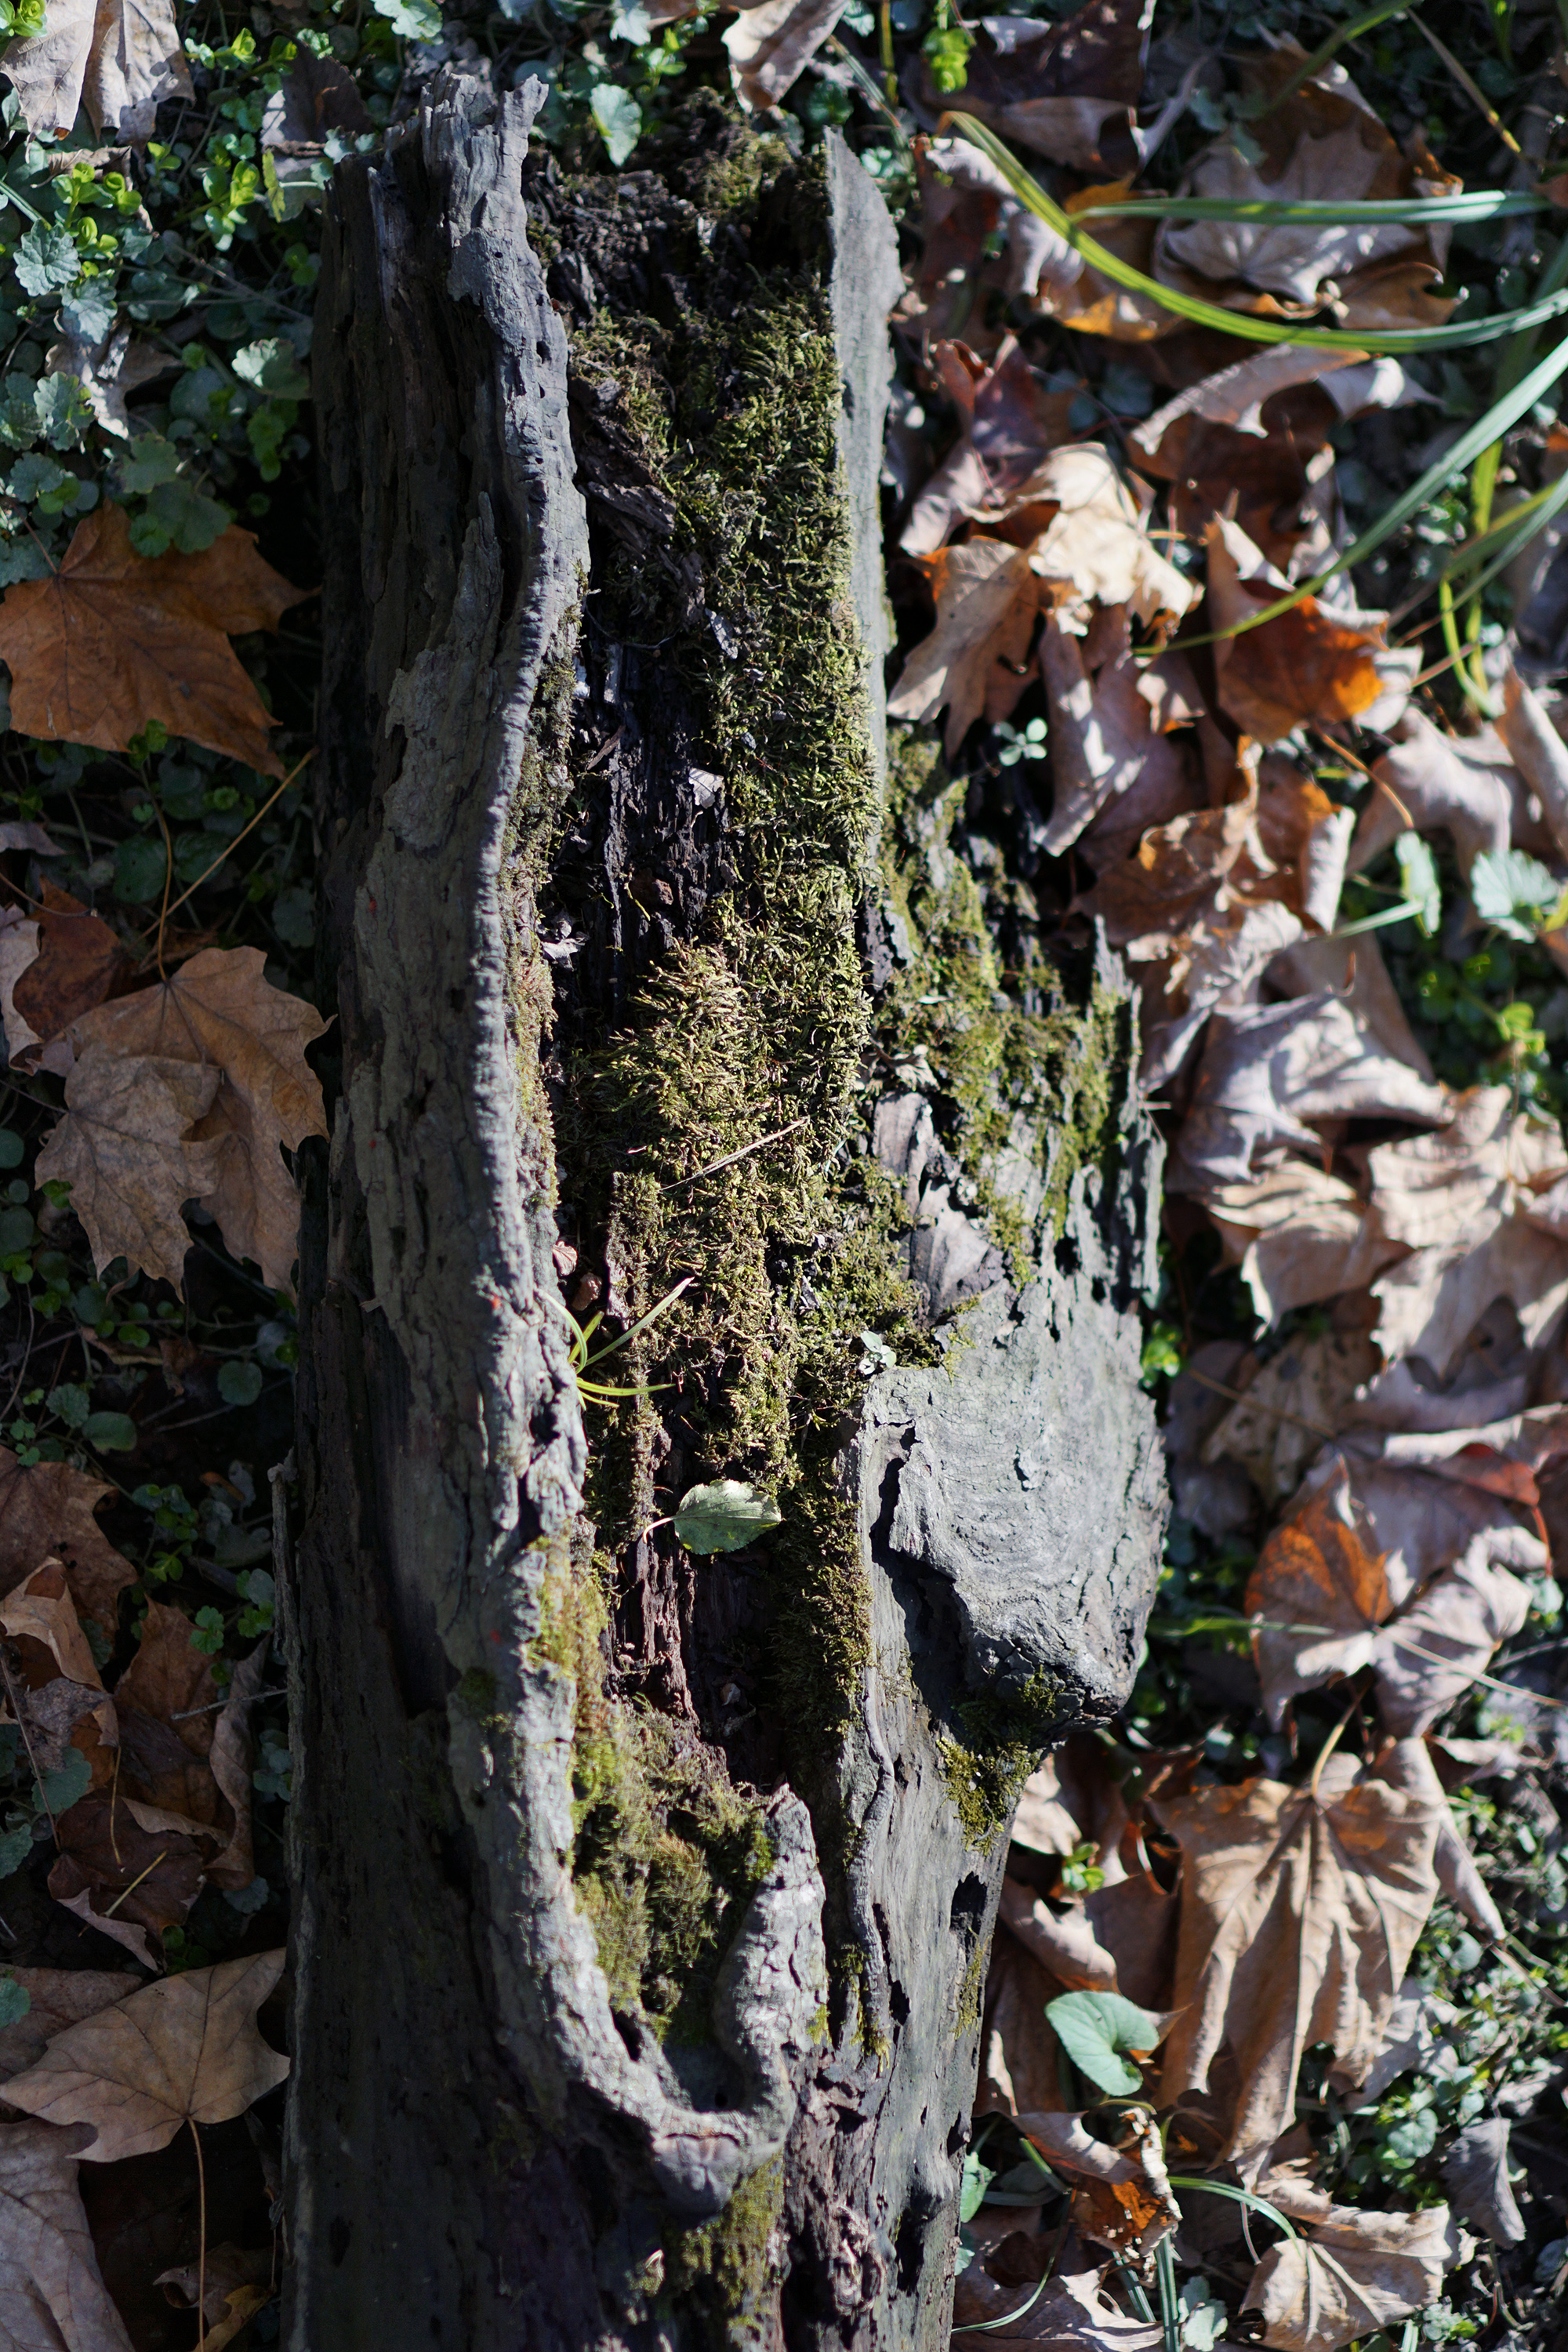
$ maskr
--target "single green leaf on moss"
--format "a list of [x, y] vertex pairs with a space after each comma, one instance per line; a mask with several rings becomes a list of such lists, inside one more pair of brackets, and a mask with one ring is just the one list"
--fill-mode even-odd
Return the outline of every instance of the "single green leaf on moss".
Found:
[[225, 1402], [232, 1406], [250, 1406], [259, 1398], [263, 1383], [263, 1375], [258, 1366], [249, 1361], [229, 1361], [221, 1366], [217, 1378], [218, 1391]]
[[50, 1390], [47, 1400], [49, 1409], [72, 1429], [81, 1429], [89, 1417], [91, 1410], [90, 1393], [86, 1388], [76, 1384], [60, 1384]]
[[1562, 894], [1555, 879], [1544, 866], [1521, 851], [1480, 852], [1474, 861], [1470, 877], [1471, 897], [1479, 916], [1514, 940], [1532, 942], [1557, 905]]
[[8, 1973], [0, 1977], [0, 2027], [15, 2025], [28, 2014], [31, 2005], [30, 1995], [13, 1975]]
[[782, 1515], [773, 1501], [746, 1482], [723, 1480], [690, 1488], [681, 1501], [673, 1521], [677, 1537], [689, 1549], [701, 1554], [739, 1550], [782, 1523]]
[[605, 145], [611, 163], [617, 168], [624, 164], [636, 148], [644, 126], [641, 108], [628, 91], [603, 82], [595, 86], [590, 95], [590, 111]]
[[273, 397], [295, 401], [310, 398], [310, 379], [301, 366], [292, 343], [282, 338], [255, 341], [236, 352], [231, 362], [235, 373], [243, 381]]
[[1161, 2021], [1121, 1996], [1108, 1993], [1079, 1991], [1061, 1996], [1046, 2005], [1046, 2015], [1072, 2062], [1088, 2079], [1110, 2096], [1134, 2096], [1142, 2087], [1142, 2073], [1121, 2053], [1129, 2052], [1152, 2053], [1163, 2036]]
[[1415, 832], [1405, 832], [1395, 840], [1394, 848], [1405, 898], [1413, 908], [1419, 929], [1428, 940], [1436, 935], [1441, 920], [1442, 900], [1436, 862], [1429, 845]]

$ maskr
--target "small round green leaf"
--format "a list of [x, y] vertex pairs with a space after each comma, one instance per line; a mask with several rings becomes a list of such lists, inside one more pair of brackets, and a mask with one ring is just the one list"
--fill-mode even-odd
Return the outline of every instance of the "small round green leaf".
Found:
[[25, 1146], [22, 1137], [15, 1131], [7, 1129], [0, 1129], [0, 1170], [14, 1168], [20, 1164], [25, 1153]]
[[25, 1208], [7, 1208], [0, 1212], [0, 1258], [11, 1257], [26, 1251], [34, 1240], [36, 1228], [32, 1214]]
[[96, 1412], [89, 1416], [83, 1427], [82, 1434], [89, 1445], [100, 1451], [132, 1451], [139, 1441], [135, 1423], [126, 1414], [110, 1412]]
[[773, 1501], [746, 1482], [724, 1480], [690, 1488], [681, 1501], [674, 1518], [675, 1533], [688, 1549], [700, 1553], [727, 1552], [742, 1549], [783, 1522], [782, 1516]]
[[1142, 2088], [1142, 2073], [1121, 2053], [1127, 2052], [1152, 2053], [1162, 2037], [1161, 2021], [1129, 2000], [1115, 1994], [1082, 1991], [1062, 1995], [1046, 2005], [1046, 2014], [1066, 2052], [1082, 2074], [1110, 2096], [1134, 2096]]
[[31, 2003], [29, 1991], [12, 1975], [0, 1976], [0, 2026], [9, 2026], [19, 2022], [30, 2011]]
[[232, 1406], [247, 1406], [255, 1403], [261, 1393], [263, 1376], [258, 1365], [247, 1361], [229, 1361], [221, 1366], [217, 1378], [218, 1391], [225, 1402]]

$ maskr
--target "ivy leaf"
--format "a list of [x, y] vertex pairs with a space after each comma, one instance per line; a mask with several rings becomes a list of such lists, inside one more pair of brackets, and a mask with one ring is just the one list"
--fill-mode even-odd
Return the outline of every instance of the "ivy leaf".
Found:
[[67, 230], [41, 221], [26, 231], [17, 246], [14, 264], [16, 274], [26, 294], [37, 298], [69, 288], [79, 275], [80, 259], [76, 244]]
[[1557, 883], [1544, 866], [1521, 851], [1509, 850], [1482, 852], [1475, 858], [1470, 876], [1471, 893], [1477, 914], [1510, 937], [1524, 942], [1532, 942], [1562, 895]]
[[90, 1414], [83, 1425], [82, 1433], [88, 1444], [99, 1451], [133, 1451], [139, 1440], [135, 1423], [126, 1414], [111, 1412], [98, 1412]]
[[8, 1973], [0, 1978], [0, 2029], [17, 2023], [27, 2015], [32, 2006], [30, 1994], [13, 1974]]
[[613, 85], [603, 83], [594, 86], [590, 99], [590, 112], [604, 140], [611, 163], [617, 168], [624, 164], [636, 148], [644, 127], [641, 109], [630, 93]]
[[0, 1833], [0, 1881], [9, 1878], [28, 1858], [34, 1843], [33, 1824], [30, 1819], [22, 1818]]
[[1046, 2014], [1064, 2049], [1083, 2074], [1110, 2096], [1133, 2096], [1142, 2088], [1142, 2074], [1122, 2053], [1128, 2052], [1152, 2053], [1163, 2036], [1162, 2021], [1119, 1994], [1080, 1991], [1062, 1995], [1046, 2005]]
[[29, 379], [17, 373], [8, 373], [0, 388], [0, 443], [17, 449], [30, 448], [39, 436], [39, 427], [36, 384]]
[[1441, 919], [1441, 893], [1434, 855], [1429, 846], [1417, 833], [1406, 832], [1396, 839], [1394, 849], [1405, 896], [1415, 910], [1417, 925], [1425, 938], [1436, 936]]
[[184, 555], [196, 555], [215, 545], [234, 520], [229, 509], [203, 493], [184, 478], [177, 478], [153, 488], [130, 527], [131, 544], [139, 555], [154, 558], [174, 550]]
[[782, 1523], [782, 1516], [773, 1501], [746, 1482], [723, 1480], [693, 1487], [683, 1496], [673, 1521], [677, 1537], [688, 1549], [700, 1554], [738, 1550]]
[[45, 1770], [34, 1786], [35, 1803], [40, 1803], [56, 1819], [71, 1809], [87, 1792], [91, 1784], [92, 1768], [88, 1759], [79, 1748], [68, 1748], [59, 1769]]

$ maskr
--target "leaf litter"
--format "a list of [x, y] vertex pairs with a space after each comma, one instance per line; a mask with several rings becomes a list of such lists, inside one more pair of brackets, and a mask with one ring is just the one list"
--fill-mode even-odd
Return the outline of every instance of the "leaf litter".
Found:
[[[1059, 953], [1101, 929], [1140, 987], [1142, 1079], [1170, 1145], [1163, 1273], [1146, 1364], [1167, 1415], [1178, 1516], [1145, 1669], [1122, 1720], [1049, 1758], [1022, 1790], [991, 1962], [955, 2320], [1008, 2341], [1215, 2343], [1227, 2330], [1291, 2352], [1328, 2352], [1424, 2314], [1426, 2341], [1477, 2332], [1455, 2307], [1484, 2239], [1500, 2257], [1553, 2234], [1563, 2130], [1529, 2056], [1560, 2039], [1562, 1876], [1554, 1626], [1568, 1556], [1568, 1196], [1555, 1042], [1568, 1034], [1568, 709], [1519, 625], [1557, 541], [1471, 602], [1500, 459], [1514, 501], [1552, 481], [1554, 398], [1476, 468], [1468, 509], [1445, 486], [1392, 547], [1341, 563], [1373, 509], [1441, 458], [1441, 414], [1460, 415], [1458, 371], [1378, 341], [1459, 320], [1469, 257], [1495, 236], [1534, 256], [1533, 229], [1453, 230], [1465, 168], [1489, 173], [1479, 101], [1414, 29], [1399, 45], [1402, 97], [1365, 45], [1318, 59], [1277, 28], [1221, 57], [1179, 19], [1114, 4], [1056, 21], [987, 20], [945, 55], [928, 42], [900, 339], [921, 440], [900, 426], [893, 580], [905, 649], [890, 715], [932, 726], [969, 793], [962, 841], [983, 888], [1005, 869]], [[1120, 2233], [1084, 2203], [1084, 2135], [1123, 2196]], [[1157, 2121], [1172, 2179], [1163, 2207], [1134, 2154]], [[1509, 2273], [1515, 2306], [1545, 2315], [1533, 2254]], [[1550, 1638], [1522, 1685], [1510, 1660], [1534, 1627]], [[1519, 2131], [1527, 2114], [1542, 2152], [1521, 2189]], [[1131, 2007], [1149, 2043], [1119, 2040], [1107, 2021]]]

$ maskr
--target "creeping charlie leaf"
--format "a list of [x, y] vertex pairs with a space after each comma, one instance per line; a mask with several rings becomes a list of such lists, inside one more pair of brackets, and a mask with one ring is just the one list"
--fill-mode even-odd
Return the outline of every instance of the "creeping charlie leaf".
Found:
[[1122, 2053], [1152, 2053], [1163, 2037], [1162, 2021], [1127, 1999], [1110, 1992], [1075, 1991], [1047, 2002], [1045, 2013], [1067, 2053], [1082, 2074], [1110, 2096], [1134, 2096], [1142, 2087], [1142, 2073]]
[[1511, 938], [1527, 943], [1533, 940], [1557, 906], [1563, 894], [1550, 871], [1536, 859], [1521, 851], [1510, 849], [1479, 854], [1470, 871], [1470, 886], [1477, 914]]
[[628, 160], [641, 135], [643, 125], [642, 110], [629, 92], [608, 83], [595, 84], [590, 100], [590, 113], [605, 142], [611, 163], [617, 169]]
[[690, 1488], [682, 1499], [673, 1521], [677, 1537], [689, 1550], [702, 1553], [728, 1552], [742, 1549], [783, 1522], [782, 1516], [773, 1500], [744, 1481], [724, 1480]]

